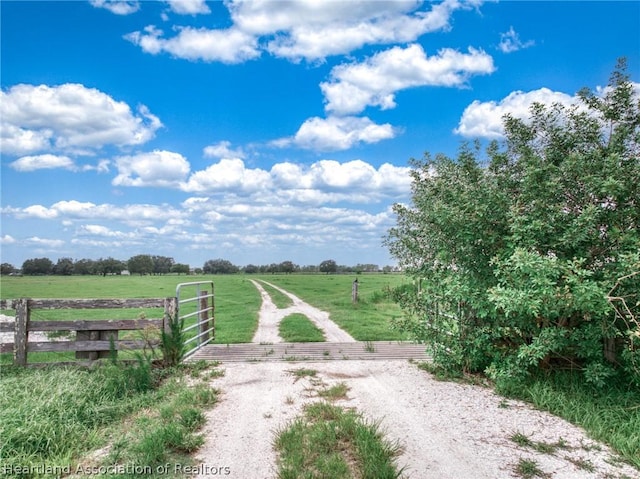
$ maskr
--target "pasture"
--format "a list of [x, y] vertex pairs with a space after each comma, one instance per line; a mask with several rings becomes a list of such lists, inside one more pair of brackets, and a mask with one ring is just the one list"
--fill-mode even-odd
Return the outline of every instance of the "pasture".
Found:
[[[95, 298], [159, 298], [175, 296], [178, 283], [201, 281], [213, 281], [215, 288], [215, 307], [216, 343], [223, 344], [250, 342], [256, 329], [261, 298], [249, 279], [262, 279], [278, 286], [298, 296], [305, 301], [330, 313], [333, 320], [358, 340], [366, 341], [403, 339], [402, 334], [391, 329], [391, 321], [402, 314], [398, 306], [390, 300], [389, 290], [407, 280], [403, 275], [372, 274], [356, 275], [293, 274], [289, 275], [217, 275], [183, 276], [170, 275], [156, 276], [44, 276], [2, 277], [1, 299], [30, 298]], [[157, 317], [158, 311], [124, 310], [35, 310], [32, 314], [33, 321], [84, 319], [134, 319], [143, 317], [152, 318]], [[73, 359], [73, 353], [35, 353], [33, 360], [30, 354], [30, 362]], [[287, 307], [289, 299], [273, 288], [266, 287], [278, 307]], [[352, 283], [357, 276], [359, 283], [359, 301], [354, 305], [351, 300]], [[0, 360], [4, 363], [10, 361], [10, 355], [4, 354]], [[13, 315], [14, 311], [6, 310], [2, 314]], [[141, 335], [140, 331], [130, 334]]]
[[[380, 274], [375, 273], [357, 275], [353, 274], [337, 275], [281, 275], [261, 276], [260, 278], [282, 288], [321, 310], [329, 312], [332, 320], [359, 341], [405, 340], [402, 333], [390, 328], [394, 319], [399, 319], [403, 313], [397, 304], [392, 301], [390, 293], [392, 289], [409, 281], [406, 276], [399, 274]], [[353, 304], [351, 295], [353, 282], [357, 277], [359, 302]]]

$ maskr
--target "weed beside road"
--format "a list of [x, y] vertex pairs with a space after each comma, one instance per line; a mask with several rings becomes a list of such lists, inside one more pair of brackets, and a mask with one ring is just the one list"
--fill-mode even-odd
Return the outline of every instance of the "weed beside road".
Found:
[[349, 387], [344, 381], [330, 386], [316, 376], [317, 370], [303, 368], [289, 371], [297, 380], [304, 377], [309, 378], [313, 389], [322, 401], [310, 403], [304, 406], [302, 415], [277, 432], [273, 445], [279, 454], [278, 465], [278, 479], [319, 479], [323, 478], [342, 479], [360, 478], [379, 479], [395, 479], [401, 476], [402, 470], [398, 469], [395, 460], [402, 450], [399, 444], [386, 439], [378, 424], [368, 420], [351, 408], [339, 407], [332, 402], [347, 398]]

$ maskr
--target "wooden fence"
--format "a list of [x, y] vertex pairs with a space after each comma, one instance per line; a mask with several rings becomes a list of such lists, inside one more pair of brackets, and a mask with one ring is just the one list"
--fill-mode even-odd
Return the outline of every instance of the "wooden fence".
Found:
[[[39, 352], [75, 352], [76, 359], [92, 361], [110, 356], [112, 346], [116, 351], [125, 350], [138, 350], [159, 344], [159, 333], [154, 339], [119, 339], [119, 331], [143, 330], [152, 328], [168, 330], [168, 322], [175, 316], [177, 309], [176, 297], [153, 299], [34, 299], [24, 298], [13, 300], [0, 300], [0, 310], [15, 309], [15, 321], [0, 322], [0, 333], [14, 333], [14, 342], [0, 343], [0, 353], [13, 353], [13, 364], [24, 366], [28, 365], [28, 354]], [[54, 310], [65, 309], [76, 310], [99, 309], [135, 309], [138, 308], [157, 308], [163, 311], [160, 319], [68, 320], [53, 320], [31, 321], [32, 310]], [[29, 341], [29, 332], [62, 332], [65, 331], [75, 332], [75, 340], [63, 341]]]

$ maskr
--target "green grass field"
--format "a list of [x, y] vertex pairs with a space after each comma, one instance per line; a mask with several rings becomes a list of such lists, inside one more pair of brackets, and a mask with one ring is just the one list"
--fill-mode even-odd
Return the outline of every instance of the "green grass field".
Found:
[[[361, 341], [398, 340], [407, 339], [403, 334], [390, 328], [391, 322], [403, 315], [399, 306], [392, 301], [389, 293], [391, 289], [409, 281], [403, 274], [354, 274], [352, 275], [265, 275], [260, 278], [286, 290], [312, 305], [330, 313], [330, 318], [356, 339]], [[354, 279], [358, 279], [359, 302], [352, 304], [352, 288]]]
[[[176, 295], [176, 286], [181, 283], [200, 281], [214, 281], [215, 293], [215, 309], [216, 343], [237, 343], [250, 341], [257, 326], [257, 318], [261, 299], [258, 292], [248, 279], [239, 275], [217, 276], [168, 276], [89, 276], [1, 277], [1, 299], [13, 299], [22, 297], [35, 298], [157, 298], [172, 297]], [[34, 310], [31, 320], [113, 319], [162, 318], [162, 310], [158, 309], [134, 310], [129, 309], [113, 310]], [[29, 362], [66, 361], [74, 359], [74, 353], [36, 353], [29, 355]], [[132, 332], [121, 336], [140, 339], [141, 332]], [[4, 364], [11, 361], [10, 355], [4, 354], [0, 359]], [[14, 311], [5, 311], [4, 314], [13, 315]], [[189, 312], [187, 307], [180, 314]], [[186, 293], [193, 295], [192, 291]]]
[[[391, 321], [402, 314], [399, 307], [389, 299], [388, 290], [407, 280], [401, 275], [372, 274], [356, 275], [255, 275], [177, 276], [45, 276], [1, 277], [0, 294], [1, 299], [30, 298], [159, 298], [175, 296], [177, 284], [200, 281], [213, 281], [215, 290], [215, 311], [216, 343], [221, 344], [250, 342], [257, 327], [257, 321], [261, 297], [249, 279], [263, 279], [297, 295], [310, 304], [330, 312], [332, 319], [357, 339], [363, 341], [404, 339], [400, 333], [390, 328]], [[162, 310], [117, 310], [34, 310], [32, 320], [112, 319], [161, 318]], [[74, 353], [36, 353], [29, 355], [29, 362], [65, 361], [74, 359]], [[283, 308], [291, 305], [291, 301], [275, 289], [265, 285], [277, 306]], [[352, 283], [357, 276], [359, 283], [359, 301], [354, 305], [351, 300]], [[141, 332], [132, 332], [120, 337], [140, 338]], [[11, 361], [10, 355], [4, 354], [0, 359], [3, 364]], [[14, 315], [14, 311], [1, 311], [5, 314]], [[185, 307], [181, 307], [181, 315], [188, 311]]]

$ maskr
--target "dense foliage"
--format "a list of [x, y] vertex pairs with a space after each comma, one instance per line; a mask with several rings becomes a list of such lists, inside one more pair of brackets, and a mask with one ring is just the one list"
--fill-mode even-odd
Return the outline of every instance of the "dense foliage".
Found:
[[570, 368], [582, 371], [587, 381], [602, 387], [612, 376], [623, 375], [640, 384], [640, 234], [640, 103], [637, 88], [627, 77], [625, 62], [621, 59], [607, 87], [600, 92], [580, 91], [578, 104], [571, 106], [534, 104], [526, 121], [509, 116], [504, 117], [505, 142], [489, 144], [484, 157], [478, 144], [463, 147], [455, 160], [442, 155], [413, 162], [412, 205], [394, 205], [398, 225], [385, 238], [391, 252], [416, 280], [415, 288], [406, 288], [397, 294], [408, 315], [400, 325], [428, 344], [437, 363], [452, 370], [485, 371], [499, 383], [517, 380], [540, 368]]

